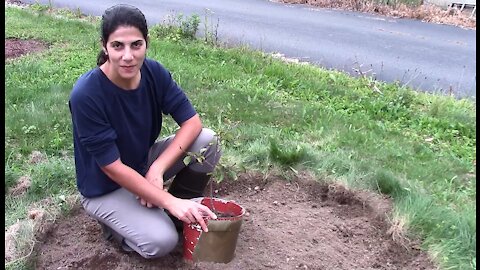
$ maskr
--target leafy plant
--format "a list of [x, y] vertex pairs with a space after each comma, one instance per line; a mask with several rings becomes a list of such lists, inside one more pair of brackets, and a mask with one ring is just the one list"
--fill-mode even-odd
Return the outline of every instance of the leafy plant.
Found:
[[200, 21], [199, 16], [195, 14], [189, 16], [185, 16], [181, 13], [174, 16], [169, 15], [164, 23], [155, 25], [149, 28], [150, 34], [152, 37], [169, 40], [177, 42], [187, 39], [187, 40], [191, 40], [195, 39], [199, 27]]

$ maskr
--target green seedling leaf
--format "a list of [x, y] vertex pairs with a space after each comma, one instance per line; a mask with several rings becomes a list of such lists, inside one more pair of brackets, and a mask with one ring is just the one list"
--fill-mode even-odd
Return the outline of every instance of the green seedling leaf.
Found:
[[191, 156], [186, 156], [183, 160], [184, 163], [187, 167], [191, 161], [192, 157], [191, 159]]

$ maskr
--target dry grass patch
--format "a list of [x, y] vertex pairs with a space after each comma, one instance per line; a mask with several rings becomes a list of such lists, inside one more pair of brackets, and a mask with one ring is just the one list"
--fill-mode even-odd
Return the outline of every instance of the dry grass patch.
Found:
[[46, 237], [48, 231], [51, 230], [57, 218], [63, 215], [62, 213], [62, 209], [72, 209], [73, 205], [79, 204], [79, 195], [71, 195], [61, 199], [60, 204], [58, 201], [51, 198], [44, 199], [32, 205], [28, 210], [24, 219], [19, 220], [14, 224], [5, 229], [5, 265], [6, 267], [22, 260], [30, 260], [35, 247], [40, 241]]
[[9, 193], [13, 196], [19, 196], [23, 194], [30, 188], [31, 184], [31, 178], [28, 176], [22, 176], [17, 180], [17, 184], [9, 190]]
[[438, 6], [430, 4], [425, 4], [417, 6], [411, 6], [403, 4], [397, 4], [393, 6], [381, 4], [366, 0], [279, 0], [280, 2], [294, 4], [306, 4], [318, 7], [325, 8], [341, 9], [378, 14], [388, 16], [402, 18], [409, 18], [421, 20], [427, 22], [452, 25], [470, 29], [476, 29], [476, 15], [466, 11], [467, 10], [462, 11], [456, 7], [451, 7], [444, 9]]

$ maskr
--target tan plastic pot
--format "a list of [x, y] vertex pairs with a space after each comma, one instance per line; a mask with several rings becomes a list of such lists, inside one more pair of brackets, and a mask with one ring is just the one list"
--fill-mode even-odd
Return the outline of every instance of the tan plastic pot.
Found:
[[183, 252], [185, 260], [195, 262], [200, 261], [204, 261], [222, 263], [229, 263], [234, 257], [237, 241], [241, 226], [245, 209], [235, 202], [214, 198], [204, 197], [200, 203], [217, 212], [217, 220], [205, 219], [208, 227], [208, 234], [203, 231], [198, 223], [184, 224], [183, 231]]

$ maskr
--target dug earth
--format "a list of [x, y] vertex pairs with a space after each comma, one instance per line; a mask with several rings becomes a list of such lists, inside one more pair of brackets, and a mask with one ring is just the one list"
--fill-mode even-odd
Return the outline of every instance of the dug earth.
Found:
[[184, 260], [181, 241], [173, 252], [164, 257], [148, 261], [135, 253], [125, 253], [114, 243], [102, 239], [100, 225], [87, 216], [80, 206], [73, 209], [69, 215], [59, 219], [49, 232], [40, 241], [37, 251], [36, 269], [211, 269], [215, 270], [262, 269], [406, 269], [436, 269], [425, 252], [420, 249], [418, 241], [403, 238], [397, 239], [393, 236], [392, 225], [387, 222], [386, 216], [390, 210], [391, 204], [388, 198], [375, 194], [360, 191], [352, 192], [339, 185], [320, 183], [308, 176], [299, 177], [289, 180], [279, 179], [274, 177], [265, 179], [262, 175], [243, 174], [236, 180], [227, 180], [213, 186], [213, 193], [215, 197], [236, 201], [246, 209], [233, 260], [227, 264], [206, 262], [189, 263]]

